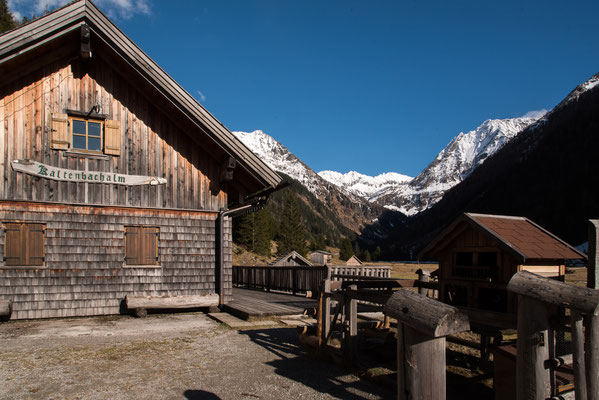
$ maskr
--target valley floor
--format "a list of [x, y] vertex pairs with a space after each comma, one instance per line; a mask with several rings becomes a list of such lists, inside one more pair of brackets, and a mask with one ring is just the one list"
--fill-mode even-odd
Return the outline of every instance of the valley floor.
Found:
[[364, 381], [328, 362], [312, 357], [297, 345], [298, 338], [295, 328], [276, 327], [267, 329], [255, 328], [237, 331], [215, 323], [202, 313], [152, 315], [145, 319], [135, 319], [128, 316], [26, 321], [12, 321], [0, 324], [0, 340], [4, 344], [0, 350], [0, 399], [193, 399], [277, 399], [286, 398], [319, 399], [391, 399], [396, 395], [373, 383]]

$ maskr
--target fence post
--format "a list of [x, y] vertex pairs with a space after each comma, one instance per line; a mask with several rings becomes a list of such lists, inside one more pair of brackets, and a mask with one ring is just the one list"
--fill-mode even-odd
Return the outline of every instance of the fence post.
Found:
[[[430, 280], [430, 272], [427, 270], [421, 269], [419, 269], [415, 272], [418, 276], [418, 281], [420, 282], [424, 282], [428, 283]], [[419, 287], [418, 289], [418, 293], [426, 296], [429, 292], [428, 288]]]
[[577, 311], [571, 309], [571, 319], [573, 358], [573, 366], [575, 390], [575, 400], [587, 400], [587, 390], [585, 366], [584, 345], [583, 322], [582, 315]]
[[433, 400], [442, 400], [446, 398], [446, 380], [445, 337], [450, 334], [470, 330], [470, 325], [467, 316], [456, 308], [439, 302], [409, 290], [403, 289], [396, 292], [387, 302], [384, 307], [385, 314], [398, 320], [398, 399]]
[[595, 315], [587, 315], [585, 323], [585, 366], [586, 372], [587, 394], [588, 400], [599, 400], [599, 317]]
[[[344, 356], [347, 362], [352, 363], [355, 359], [357, 344], [357, 335], [358, 331], [357, 326], [357, 300], [350, 297], [345, 290], [345, 302], [344, 306], [345, 314], [345, 325], [343, 341], [344, 341], [343, 346]], [[351, 285], [346, 289], [353, 290], [357, 290], [357, 285]]]
[[549, 339], [548, 332], [550, 328], [549, 321], [550, 315], [547, 305], [537, 300], [520, 295], [518, 299], [518, 334], [516, 376], [516, 392], [518, 400], [531, 399], [543, 400], [551, 397], [550, 370], [545, 367], [545, 361], [549, 359]]
[[[508, 291], [518, 294], [518, 310], [517, 389], [518, 399], [529, 399], [533, 398], [544, 399], [550, 396], [549, 379], [550, 370], [546, 369], [544, 364], [548, 356], [548, 346], [546, 334], [550, 326], [549, 306], [566, 307], [580, 314], [585, 314], [585, 361], [580, 360], [580, 349], [576, 347], [573, 356], [574, 367], [578, 369], [578, 377], [583, 377], [580, 373], [583, 363], [586, 371], [587, 399], [599, 399], [599, 321], [597, 316], [599, 312], [599, 291], [553, 280], [525, 271], [520, 271], [511, 278], [507, 286]], [[573, 314], [573, 340], [580, 342], [580, 325], [574, 322], [577, 316]], [[575, 393], [576, 397], [582, 393]]]
[[331, 292], [331, 283], [330, 279], [325, 279], [323, 283], [322, 293], [323, 297], [321, 314], [322, 324], [322, 328], [321, 343], [324, 344], [329, 333], [331, 328], [331, 317], [330, 312], [331, 304], [331, 300], [330, 296]]
[[599, 289], [599, 271], [597, 267], [599, 263], [599, 255], [597, 251], [599, 243], [599, 220], [589, 220], [588, 229], [588, 254], [587, 277], [587, 287], [595, 289]]

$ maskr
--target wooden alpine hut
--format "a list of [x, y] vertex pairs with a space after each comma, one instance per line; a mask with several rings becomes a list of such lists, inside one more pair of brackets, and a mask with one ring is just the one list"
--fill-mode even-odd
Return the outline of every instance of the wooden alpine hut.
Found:
[[80, 0], [0, 35], [0, 155], [0, 300], [11, 302], [13, 319], [118, 314], [126, 299], [145, 299], [147, 307], [224, 305], [232, 295], [231, 215], [259, 208], [282, 179], [260, 160], [125, 35], [89, 0]]
[[439, 262], [438, 276], [440, 285], [439, 299], [444, 302], [455, 305], [501, 312], [515, 312], [515, 302], [506, 292], [507, 283], [516, 272], [524, 270], [548, 277], [563, 279], [565, 272], [565, 259], [586, 259], [587, 256], [527, 218], [520, 217], [465, 213], [446, 228], [420, 252], [419, 259], [437, 258]]

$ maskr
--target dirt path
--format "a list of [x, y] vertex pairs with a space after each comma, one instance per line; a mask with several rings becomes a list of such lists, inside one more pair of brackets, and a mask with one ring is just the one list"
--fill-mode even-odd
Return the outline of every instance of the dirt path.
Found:
[[13, 321], [0, 324], [0, 399], [286, 399], [392, 399], [395, 395], [371, 383], [362, 381], [334, 365], [312, 357], [297, 346], [297, 334], [294, 328], [277, 328], [237, 331], [221, 326], [200, 313], [153, 315], [146, 319], [136, 319], [126, 316], [95, 318], [31, 321]]

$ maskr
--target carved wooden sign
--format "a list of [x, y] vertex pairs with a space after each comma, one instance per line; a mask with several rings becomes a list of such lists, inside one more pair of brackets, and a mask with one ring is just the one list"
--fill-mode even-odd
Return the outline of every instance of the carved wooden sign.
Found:
[[148, 176], [117, 174], [119, 173], [84, 170], [86, 171], [65, 169], [51, 166], [30, 160], [13, 160], [11, 163], [12, 168], [16, 171], [39, 177], [58, 181], [71, 182], [77, 182], [98, 183], [124, 185], [128, 186], [145, 185], [153, 185], [166, 184], [167, 180], [164, 178]]

